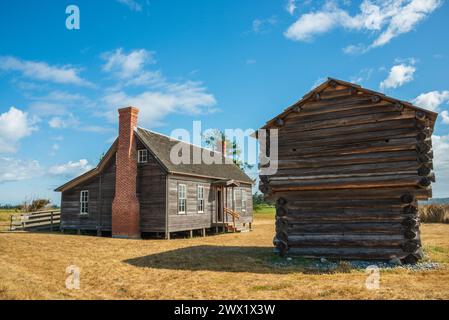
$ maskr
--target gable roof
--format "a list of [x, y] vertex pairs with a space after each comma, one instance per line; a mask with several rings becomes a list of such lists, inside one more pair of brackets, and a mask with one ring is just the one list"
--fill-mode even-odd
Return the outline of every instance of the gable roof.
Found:
[[[213, 151], [186, 143], [152, 131], [141, 128], [137, 128], [135, 132], [138, 138], [154, 156], [167, 173], [193, 176], [209, 178], [220, 180], [228, 179], [243, 183], [249, 184], [253, 183], [252, 179], [248, 176], [235, 164], [182, 164], [177, 165], [172, 163], [170, 159], [170, 152], [173, 146], [180, 143], [186, 147], [191, 148], [190, 153], [191, 163], [194, 150], [201, 152], [205, 150], [213, 153]], [[60, 186], [54, 191], [62, 192], [70, 189], [94, 177], [103, 171], [106, 165], [116, 152], [118, 143], [118, 139], [116, 139], [107, 152], [96, 167]], [[221, 161], [224, 163], [224, 156]]]
[[335, 84], [353, 88], [358, 91], [365, 93], [379, 96], [382, 100], [388, 101], [392, 103], [400, 103], [406, 108], [417, 110], [424, 112], [432, 121], [432, 126], [433, 126], [438, 115], [438, 113], [421, 108], [414, 105], [406, 101], [404, 101], [391, 97], [379, 92], [364, 88], [360, 85], [333, 78], [328, 77], [328, 80], [319, 85], [305, 95], [298, 101], [284, 110], [284, 111], [272, 119], [267, 122], [261, 129], [267, 129], [272, 127], [278, 119], [282, 119], [292, 112], [298, 107], [302, 106], [311, 99], [313, 99], [316, 94], [321, 92], [327, 88]]
[[55, 189], [54, 191], [60, 192], [71, 189], [79, 184], [88, 180], [94, 177], [98, 174], [102, 172], [106, 166], [106, 165], [116, 152], [118, 142], [117, 138], [100, 161], [96, 167], [73, 179], [69, 181], [61, 186]]
[[[236, 164], [225, 164], [223, 155], [219, 153], [174, 139], [164, 135], [142, 128], [137, 128], [136, 133], [141, 141], [150, 151], [166, 170], [168, 173], [182, 174], [196, 176], [213, 178], [218, 180], [229, 179], [245, 183], [252, 183], [251, 178], [246, 175]], [[174, 164], [170, 159], [170, 153], [173, 147], [179, 144], [184, 148], [189, 148], [190, 152], [190, 164]], [[203, 163], [199, 164], [193, 164], [193, 154], [196, 152], [205, 152], [220, 154], [223, 164], [207, 164]]]

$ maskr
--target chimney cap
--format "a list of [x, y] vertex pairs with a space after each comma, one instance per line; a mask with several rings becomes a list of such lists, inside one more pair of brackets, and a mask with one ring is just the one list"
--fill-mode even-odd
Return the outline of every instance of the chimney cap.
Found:
[[118, 112], [121, 113], [127, 112], [138, 113], [139, 111], [139, 109], [135, 107], [131, 106], [126, 107], [120, 108], [119, 107]]

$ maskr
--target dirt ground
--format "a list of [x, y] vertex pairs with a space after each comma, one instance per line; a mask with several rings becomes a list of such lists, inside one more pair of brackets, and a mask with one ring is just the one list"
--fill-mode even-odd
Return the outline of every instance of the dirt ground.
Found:
[[[304, 259], [296, 258], [289, 262], [276, 256], [273, 252], [272, 241], [274, 230], [273, 216], [264, 214], [256, 216], [254, 231], [248, 233], [215, 235], [203, 238], [164, 240], [127, 240], [70, 235], [35, 233], [0, 233], [0, 299], [449, 299], [449, 224], [427, 224], [422, 226], [423, 241], [428, 260], [441, 263], [441, 269], [429, 271], [380, 270], [380, 289], [368, 290], [365, 285], [367, 274], [362, 270], [353, 270], [349, 272], [321, 273], [309, 269]], [[67, 289], [65, 283], [74, 284], [67, 269], [71, 265], [80, 270], [79, 289]]]

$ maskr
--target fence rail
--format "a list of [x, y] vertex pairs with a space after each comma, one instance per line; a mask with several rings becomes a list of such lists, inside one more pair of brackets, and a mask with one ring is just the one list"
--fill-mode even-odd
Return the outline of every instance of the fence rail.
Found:
[[60, 219], [60, 210], [52, 210], [48, 211], [44, 211], [25, 213], [18, 215], [12, 215], [10, 221], [10, 231], [24, 230], [43, 229], [49, 230], [51, 231], [59, 229]]

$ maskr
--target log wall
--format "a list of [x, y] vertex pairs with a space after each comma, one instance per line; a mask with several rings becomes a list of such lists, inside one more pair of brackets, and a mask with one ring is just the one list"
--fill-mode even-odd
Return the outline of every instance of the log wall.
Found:
[[422, 258], [417, 202], [431, 197], [431, 183], [434, 179], [432, 158], [433, 158], [431, 137], [436, 115], [387, 99], [383, 96], [359, 91], [353, 87], [347, 87], [334, 83], [323, 90], [282, 118], [277, 119], [273, 127], [279, 128], [278, 172], [271, 176], [261, 176], [260, 189], [268, 198], [276, 200], [276, 234], [274, 243], [281, 254], [298, 254], [303, 256], [360, 259], [389, 259], [396, 257], [411, 264]]

